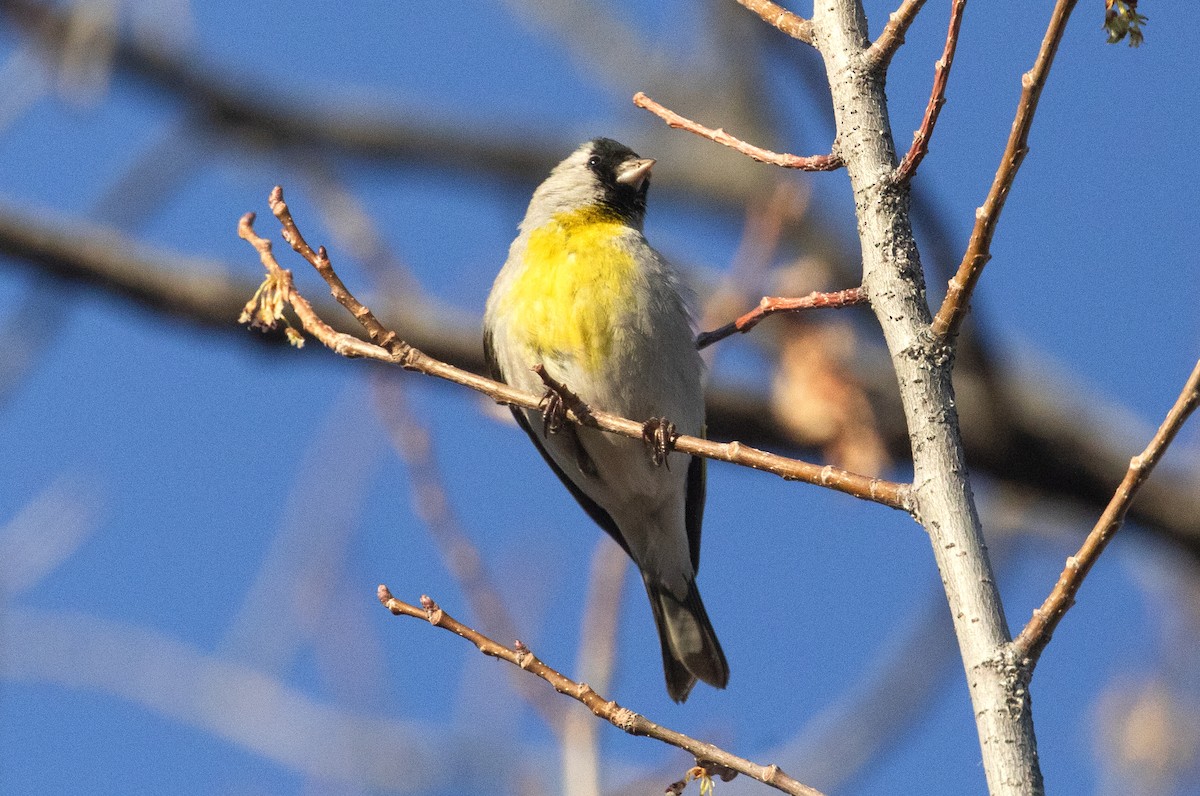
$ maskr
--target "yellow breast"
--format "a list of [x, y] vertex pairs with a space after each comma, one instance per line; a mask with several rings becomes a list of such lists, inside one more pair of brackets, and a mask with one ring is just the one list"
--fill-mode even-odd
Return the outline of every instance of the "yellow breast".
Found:
[[524, 268], [507, 294], [505, 313], [511, 320], [511, 329], [539, 358], [566, 357], [592, 372], [609, 358], [615, 344], [614, 321], [634, 309], [637, 264], [628, 244], [628, 227], [613, 213], [603, 208], [587, 208], [555, 215], [552, 220], [530, 234], [524, 254]]

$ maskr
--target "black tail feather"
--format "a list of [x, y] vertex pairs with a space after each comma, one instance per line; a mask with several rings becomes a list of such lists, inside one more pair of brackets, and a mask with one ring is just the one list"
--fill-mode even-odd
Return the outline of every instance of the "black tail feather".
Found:
[[686, 596], [681, 601], [664, 587], [646, 580], [645, 582], [660, 640], [668, 693], [675, 702], [684, 702], [698, 679], [720, 689], [727, 686], [729, 675], [728, 665], [693, 580], [689, 583]]

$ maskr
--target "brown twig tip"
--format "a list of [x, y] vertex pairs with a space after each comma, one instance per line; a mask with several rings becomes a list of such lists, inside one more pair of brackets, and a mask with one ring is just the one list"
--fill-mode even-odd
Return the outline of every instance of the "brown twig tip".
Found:
[[784, 33], [801, 42], [812, 44], [813, 28], [811, 21], [788, 10], [770, 0], [736, 0], [739, 4], [756, 14], [764, 21]]
[[865, 58], [872, 69], [885, 68], [895, 53], [904, 43], [906, 33], [926, 0], [906, 0], [889, 16], [888, 22], [881, 34], [869, 48]]
[[377, 597], [381, 604], [394, 615], [400, 615], [404, 613], [402, 604], [394, 597], [386, 585], [380, 584], [377, 589]]
[[676, 113], [650, 98], [643, 92], [638, 91], [632, 98], [635, 105], [658, 116], [674, 129], [681, 129], [735, 150], [759, 162], [786, 168], [807, 171], [833, 171], [843, 166], [842, 158], [834, 154], [810, 156], [806, 157], [774, 152], [748, 143], [729, 134], [723, 129], [715, 129], [709, 128]]
[[897, 180], [904, 182], [912, 179], [921, 161], [928, 152], [930, 140], [940, 112], [946, 101], [945, 97], [949, 74], [952, 66], [960, 31], [966, 0], [955, 0], [952, 6], [947, 36], [942, 56], [935, 65], [935, 74], [930, 97], [920, 126], [914, 133], [913, 142], [896, 171]]
[[1012, 644], [1014, 656], [1030, 674], [1059, 623], [1073, 604], [1083, 582], [1107, 545], [1121, 527], [1136, 495], [1186, 421], [1200, 403], [1200, 361], [1198, 361], [1175, 402], [1153, 437], [1142, 452], [1132, 458], [1126, 473], [1101, 516], [1076, 554], [1069, 557], [1053, 589]]
[[[410, 367], [410, 359], [416, 355], [393, 331], [384, 327], [367, 307], [357, 300], [350, 292], [334, 270], [326, 249], [321, 245], [316, 251], [308, 244], [299, 229], [283, 197], [282, 186], [275, 186], [270, 193], [268, 202], [274, 215], [280, 223], [283, 239], [313, 267], [328, 285], [332, 296], [358, 320], [374, 344], [388, 353], [396, 361], [406, 367]], [[343, 336], [336, 339], [341, 347], [329, 346], [340, 353], [355, 356], [367, 356], [366, 352], [350, 338]], [[325, 343], [325, 338], [314, 332]], [[293, 292], [294, 299], [300, 297]]]
[[420, 596], [419, 603], [425, 610], [431, 612], [438, 609], [437, 603], [429, 596], [424, 594]]
[[748, 332], [769, 315], [781, 312], [789, 312], [820, 308], [840, 308], [867, 303], [869, 299], [865, 291], [860, 287], [827, 293], [815, 292], [799, 298], [763, 297], [756, 308], [746, 313], [728, 324], [711, 331], [699, 334], [696, 339], [696, 348], [703, 349], [734, 334]]
[[1076, 0], [1057, 0], [1033, 68], [1022, 76], [1022, 91], [1003, 155], [984, 203], [976, 212], [976, 218], [967, 248], [931, 326], [932, 334], [938, 338], [950, 338], [956, 335], [969, 307], [972, 295], [983, 268], [991, 257], [991, 243], [1001, 214], [1019, 169], [1028, 151], [1028, 137], [1040, 98], [1070, 15], [1076, 4]]

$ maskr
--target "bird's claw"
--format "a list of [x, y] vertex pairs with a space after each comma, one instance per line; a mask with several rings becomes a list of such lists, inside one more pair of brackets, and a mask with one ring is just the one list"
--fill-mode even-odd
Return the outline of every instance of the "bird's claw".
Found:
[[559, 433], [566, 420], [566, 405], [562, 394], [554, 388], [548, 388], [539, 403], [539, 409], [543, 415], [543, 428], [544, 436]]
[[665, 417], [660, 418], [656, 417], [648, 419], [643, 425], [643, 440], [649, 448], [651, 461], [656, 466], [665, 466], [669, 469], [668, 455], [673, 448], [676, 437], [675, 425]]

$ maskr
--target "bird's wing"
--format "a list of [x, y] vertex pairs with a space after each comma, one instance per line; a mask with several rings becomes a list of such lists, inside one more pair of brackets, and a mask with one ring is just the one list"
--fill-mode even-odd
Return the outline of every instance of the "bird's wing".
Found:
[[707, 459], [693, 455], [689, 465], [687, 479], [687, 491], [685, 509], [685, 522], [693, 571], [698, 572], [699, 567], [702, 523], [705, 503]]
[[[510, 406], [513, 415], [519, 425], [533, 442], [545, 461], [591, 519], [612, 537], [628, 555], [632, 554], [617, 525], [608, 512], [583, 492], [550, 455], [521, 408]], [[579, 465], [581, 476], [595, 478], [596, 466], [579, 441], [575, 424], [567, 424], [557, 432], [560, 443], [569, 448]], [[506, 381], [495, 356], [490, 331], [484, 331], [484, 353], [492, 378], [498, 381]], [[693, 560], [698, 556], [699, 535], [698, 523], [692, 550]], [[700, 513], [703, 509], [703, 482], [700, 488]]]

